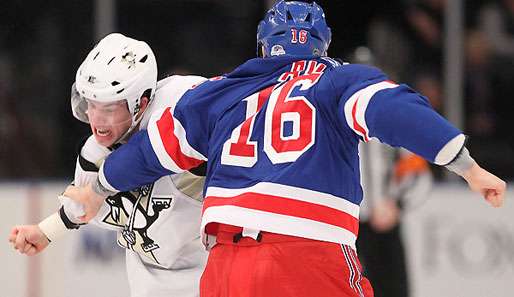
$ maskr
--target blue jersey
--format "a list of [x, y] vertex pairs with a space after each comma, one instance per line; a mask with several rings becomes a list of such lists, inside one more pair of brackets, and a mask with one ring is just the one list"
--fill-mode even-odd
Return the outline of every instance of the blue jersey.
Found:
[[212, 79], [185, 93], [174, 108], [154, 114], [147, 131], [132, 137], [129, 143], [116, 151], [106, 161], [100, 176], [101, 183], [113, 190], [126, 190], [151, 182], [163, 175], [188, 170], [208, 161], [202, 222], [202, 226], [207, 233], [215, 233], [217, 225], [221, 223], [259, 230], [345, 244], [354, 246], [358, 230], [359, 205], [362, 198], [359, 173], [358, 143], [374, 137], [387, 144], [404, 147], [432, 162], [443, 165], [449, 162], [458, 154], [464, 143], [464, 135], [434, 111], [425, 98], [408, 87], [391, 82], [379, 69], [361, 65], [342, 65], [329, 58], [297, 57], [283, 56], [250, 60], [228, 75]]

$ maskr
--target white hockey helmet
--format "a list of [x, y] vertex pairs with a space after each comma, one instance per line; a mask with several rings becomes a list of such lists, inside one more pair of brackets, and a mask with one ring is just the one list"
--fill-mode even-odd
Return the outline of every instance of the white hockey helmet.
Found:
[[103, 103], [108, 103], [123, 100], [127, 101], [129, 111], [132, 116], [132, 124], [127, 134], [135, 127], [141, 118], [136, 116], [140, 109], [140, 100], [144, 93], [152, 101], [155, 92], [157, 81], [157, 65], [155, 55], [147, 43], [130, 38], [118, 33], [112, 33], [103, 38], [90, 52], [77, 71], [75, 82], [72, 87], [71, 102], [74, 116], [81, 121], [88, 123], [87, 108], [87, 99]]

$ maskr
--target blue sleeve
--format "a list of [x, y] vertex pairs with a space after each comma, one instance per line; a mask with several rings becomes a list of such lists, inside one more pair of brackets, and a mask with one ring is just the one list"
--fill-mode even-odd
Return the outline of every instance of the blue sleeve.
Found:
[[173, 115], [181, 124], [186, 132], [185, 139], [186, 137], [188, 143], [196, 150], [200, 153], [205, 156], [208, 154], [208, 144], [210, 123], [210, 107], [213, 105], [209, 103], [209, 98], [205, 96], [200, 96], [198, 91], [202, 91], [210, 82], [206, 82], [196, 88], [197, 89], [186, 92], [177, 104]]
[[462, 147], [465, 138], [462, 132], [437, 113], [430, 105], [427, 99], [405, 85], [399, 85], [388, 80], [386, 75], [376, 68], [363, 65], [344, 65], [333, 70], [330, 77], [334, 88], [342, 120], [350, 130], [362, 140], [367, 141], [372, 137], [392, 146], [405, 148], [436, 164], [443, 165], [452, 160]]
[[181, 99], [175, 108], [175, 115], [169, 106], [162, 110], [158, 110], [153, 113], [148, 123], [147, 130], [143, 130], [133, 135], [127, 144], [121, 146], [117, 151], [113, 152], [105, 162], [100, 173], [100, 182], [107, 188], [114, 191], [127, 191], [151, 183], [166, 175], [183, 172], [196, 167], [208, 160], [203, 152], [207, 150], [207, 137], [205, 137], [205, 129], [203, 125], [202, 117], [192, 106], [195, 101]]
[[[370, 132], [370, 136], [378, 138], [381, 141], [393, 146], [398, 146], [403, 147], [419, 155], [432, 162], [436, 162], [436, 156], [443, 148], [447, 144], [453, 139], [463, 133], [437, 113], [430, 105], [427, 99], [403, 84], [395, 88], [387, 89], [377, 92], [373, 97], [366, 111], [365, 117]], [[459, 148], [456, 153], [461, 149]]]
[[371, 66], [358, 64], [347, 64], [336, 67], [328, 73], [328, 75], [338, 97], [339, 98], [345, 93], [353, 91], [354, 92], [362, 88], [375, 82], [388, 80], [388, 78], [380, 69]]
[[103, 174], [111, 187], [119, 191], [128, 191], [150, 183], [154, 182], [163, 176], [175, 173], [163, 167], [160, 163], [158, 158], [151, 145], [147, 130], [142, 130], [133, 135], [128, 143], [124, 145], [109, 155], [103, 166]]

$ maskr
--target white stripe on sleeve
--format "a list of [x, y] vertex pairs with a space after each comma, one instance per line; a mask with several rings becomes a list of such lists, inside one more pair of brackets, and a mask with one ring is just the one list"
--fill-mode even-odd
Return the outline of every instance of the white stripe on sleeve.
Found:
[[354, 93], [347, 101], [344, 106], [344, 111], [346, 120], [348, 125], [352, 130], [363, 138], [366, 143], [369, 139], [369, 131], [368, 127], [366, 123], [365, 115], [367, 107], [370, 101], [375, 94], [380, 91], [386, 89], [395, 88], [399, 85], [388, 81], [383, 81], [368, 86]]

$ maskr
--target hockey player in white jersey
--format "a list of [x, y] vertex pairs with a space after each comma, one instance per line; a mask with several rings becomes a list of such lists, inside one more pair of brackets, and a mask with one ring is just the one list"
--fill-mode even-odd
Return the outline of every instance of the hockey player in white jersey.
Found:
[[[98, 226], [118, 231], [118, 244], [126, 249], [126, 263], [131, 295], [140, 297], [189, 296], [198, 296], [199, 279], [204, 268], [207, 256], [199, 237], [202, 193], [204, 178], [200, 167], [189, 172], [164, 177], [153, 183], [132, 191], [108, 197], [97, 216], [90, 222]], [[103, 161], [117, 145], [126, 142], [134, 131], [146, 128], [152, 110], [169, 107], [173, 108], [184, 92], [206, 79], [198, 76], [172, 76], [157, 82], [157, 67], [154, 54], [147, 44], [118, 34], [110, 34], [103, 39], [89, 54], [77, 71], [75, 84], [72, 88], [72, 106], [74, 117], [91, 125], [92, 135], [84, 142], [77, 159], [74, 184], [84, 185], [96, 179], [98, 169]], [[49, 243], [70, 230], [78, 229], [79, 216], [85, 211], [80, 205], [67, 198], [61, 197], [62, 206], [60, 210], [37, 225], [15, 226], [9, 238], [17, 250], [28, 255], [34, 255], [45, 249]]]

